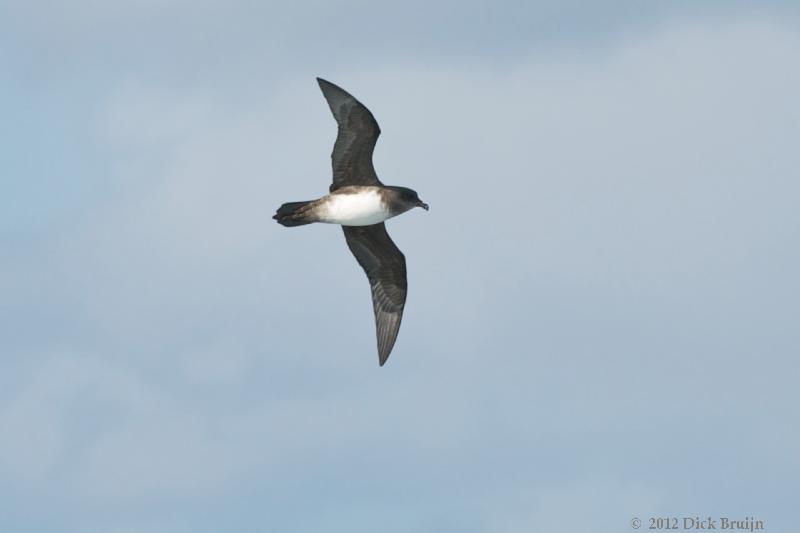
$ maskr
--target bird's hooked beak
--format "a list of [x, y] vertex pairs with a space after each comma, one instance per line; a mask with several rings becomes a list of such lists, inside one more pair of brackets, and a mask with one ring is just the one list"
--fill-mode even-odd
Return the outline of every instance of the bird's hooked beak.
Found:
[[421, 207], [427, 211], [429, 210], [429, 205], [421, 201], [417, 204], [420, 208]]

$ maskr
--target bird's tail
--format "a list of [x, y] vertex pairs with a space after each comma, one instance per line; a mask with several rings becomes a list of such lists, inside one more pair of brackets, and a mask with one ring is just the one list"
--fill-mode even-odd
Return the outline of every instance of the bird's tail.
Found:
[[301, 202], [295, 202], [285, 203], [279, 207], [276, 213], [273, 217], [278, 223], [284, 226], [289, 227], [299, 226], [309, 224], [317, 221], [311, 208], [315, 201], [305, 201]]

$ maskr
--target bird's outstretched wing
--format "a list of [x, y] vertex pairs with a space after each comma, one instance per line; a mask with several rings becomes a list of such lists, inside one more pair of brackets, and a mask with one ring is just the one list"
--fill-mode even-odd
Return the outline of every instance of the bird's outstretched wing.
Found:
[[339, 87], [321, 78], [316, 78], [338, 125], [338, 135], [332, 152], [333, 182], [330, 188], [331, 192], [341, 187], [350, 186], [382, 185], [375, 172], [372, 160], [373, 151], [380, 132], [379, 126], [370, 111], [351, 95]]
[[367, 275], [370, 283], [375, 317], [379, 360], [381, 367], [386, 362], [395, 342], [400, 326], [407, 293], [407, 282], [405, 257], [390, 238], [383, 223], [367, 226], [342, 226], [348, 246]]

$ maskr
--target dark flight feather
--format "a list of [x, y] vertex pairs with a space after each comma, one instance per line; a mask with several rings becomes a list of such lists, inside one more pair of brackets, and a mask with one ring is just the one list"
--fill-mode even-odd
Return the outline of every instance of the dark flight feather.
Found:
[[383, 223], [367, 226], [342, 226], [348, 246], [360, 265], [364, 270], [370, 282], [376, 325], [379, 362], [382, 367], [386, 362], [397, 338], [407, 294], [407, 282], [405, 257], [390, 238]]
[[370, 111], [349, 93], [337, 86], [321, 78], [316, 78], [338, 125], [338, 135], [331, 155], [333, 171], [333, 183], [330, 187], [331, 193], [339, 188], [352, 185], [369, 186], [381, 186], [373, 165], [372, 158], [375, 145], [380, 134], [380, 128]]

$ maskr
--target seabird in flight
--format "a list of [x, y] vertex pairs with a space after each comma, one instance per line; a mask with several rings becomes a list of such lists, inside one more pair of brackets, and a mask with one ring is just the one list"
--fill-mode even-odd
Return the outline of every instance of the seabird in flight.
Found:
[[338, 125], [338, 132], [332, 153], [333, 181], [328, 194], [316, 200], [285, 203], [279, 207], [273, 218], [283, 226], [292, 227], [318, 222], [341, 225], [349, 248], [367, 275], [371, 288], [376, 325], [379, 364], [383, 366], [389, 356], [398, 334], [407, 293], [407, 285], [405, 257], [388, 235], [383, 221], [417, 207], [428, 208], [415, 191], [404, 187], [384, 185], [377, 177], [372, 160], [373, 151], [380, 132], [379, 126], [370, 111], [351, 95], [339, 87], [325, 80], [316, 78]]

